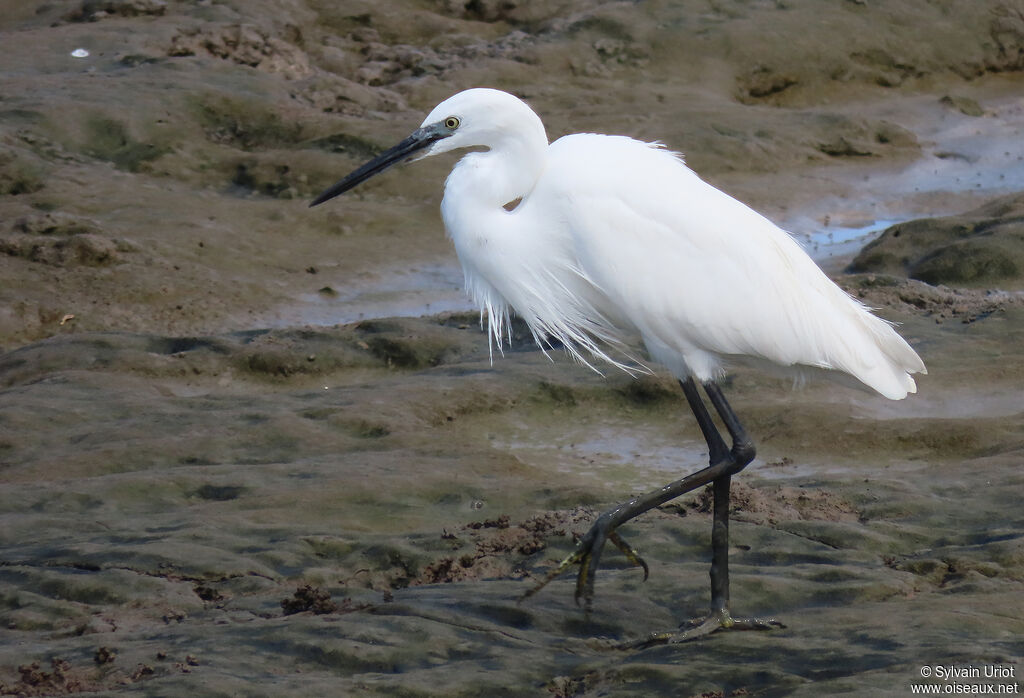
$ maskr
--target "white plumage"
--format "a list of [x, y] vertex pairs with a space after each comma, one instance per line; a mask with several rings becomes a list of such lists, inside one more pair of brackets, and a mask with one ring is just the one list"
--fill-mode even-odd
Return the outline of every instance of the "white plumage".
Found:
[[[899, 399], [916, 390], [912, 373], [925, 373], [924, 363], [892, 327], [835, 285], [787, 233], [740, 202], [702, 181], [679, 157], [659, 146], [624, 137], [583, 134], [566, 136], [549, 145], [540, 118], [521, 100], [498, 90], [472, 88], [440, 103], [424, 121], [421, 132], [447, 122], [455, 125], [425, 148], [426, 156], [471, 145], [489, 148], [463, 156], [446, 181], [441, 213], [465, 273], [467, 290], [488, 316], [490, 335], [499, 343], [507, 337], [510, 310], [523, 317], [537, 338], [549, 337], [561, 342], [572, 355], [590, 365], [595, 359], [629, 370], [635, 364], [627, 346], [638, 332], [650, 357], [681, 379], [691, 376], [702, 382], [718, 378], [732, 361], [740, 360], [790, 369], [827, 369], [849, 375], [888, 398]], [[521, 199], [511, 211], [504, 206]]]

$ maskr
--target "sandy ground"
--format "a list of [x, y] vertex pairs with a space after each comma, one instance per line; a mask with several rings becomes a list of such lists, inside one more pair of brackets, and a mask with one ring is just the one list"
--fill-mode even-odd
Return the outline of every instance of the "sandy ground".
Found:
[[[1015, 3], [716, 2], [691, 6], [567, 1], [539, 8], [521, 2], [121, 2], [0, 3], [0, 481], [0, 694], [293, 695], [909, 695], [924, 666], [1004, 667], [1018, 675], [964, 681], [1018, 686], [1024, 634], [1024, 475], [1024, 236], [1022, 232], [1024, 15]], [[555, 353], [551, 361], [522, 337], [491, 363], [475, 312], [466, 312], [458, 269], [435, 211], [449, 160], [396, 170], [331, 206], [308, 211], [308, 197], [416, 126], [432, 104], [456, 90], [483, 83], [526, 96], [544, 117], [551, 137], [590, 129], [664, 141], [706, 177], [794, 230], [843, 286], [895, 322], [929, 365], [918, 395], [900, 403], [827, 383], [791, 384], [739, 369], [725, 389], [759, 445], [759, 458], [737, 479], [732, 526], [733, 605], [736, 615], [776, 615], [788, 627], [768, 633], [723, 633], [686, 645], [625, 652], [613, 647], [705, 612], [710, 523], [706, 493], [695, 493], [630, 523], [623, 532], [652, 566], [649, 581], [612, 550], [605, 557], [592, 618], [573, 606], [571, 578], [517, 604], [606, 506], [701, 467], [707, 454], [676, 387], [665, 377], [599, 376]], [[899, 221], [863, 251], [865, 231]]]

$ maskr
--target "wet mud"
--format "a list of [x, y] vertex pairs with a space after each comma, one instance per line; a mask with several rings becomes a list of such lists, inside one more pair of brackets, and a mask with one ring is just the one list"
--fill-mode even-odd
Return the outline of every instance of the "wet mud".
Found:
[[[1021, 666], [1024, 586], [1024, 310], [1020, 197], [1024, 20], [1014, 3], [709, 3], [705, 6], [587, 2], [554, 3], [124, 2], [0, 3], [0, 349], [0, 695], [376, 695], [731, 696], [908, 695], [925, 665]], [[758, 459], [735, 480], [731, 527], [732, 605], [735, 615], [775, 616], [787, 627], [762, 633], [719, 633], [692, 643], [623, 652], [615, 646], [705, 614], [709, 599], [710, 493], [694, 492], [627, 524], [621, 532], [650, 565], [650, 579], [612, 548], [604, 554], [591, 616], [575, 606], [570, 575], [523, 601], [605, 508], [704, 466], [708, 454], [676, 385], [666, 376], [598, 375], [553, 350], [543, 354], [519, 326], [512, 343], [491, 355], [477, 312], [467, 312], [458, 271], [435, 210], [448, 161], [394, 171], [328, 209], [307, 210], [307, 198], [417, 125], [426, 109], [456, 90], [484, 83], [522, 94], [541, 112], [552, 136], [591, 129], [665, 141], [705, 176], [809, 239], [843, 287], [895, 323], [929, 365], [916, 396], [897, 402], [823, 381], [800, 386], [737, 366], [724, 387], [758, 445]], [[828, 247], [846, 231], [870, 228], [881, 234], [861, 253], [856, 237]]]
[[[902, 410], [882, 398], [814, 382], [801, 390], [759, 374], [737, 370], [728, 389], [760, 443], [759, 458], [736, 482], [733, 506], [733, 605], [736, 613], [780, 616], [788, 628], [761, 634], [720, 634], [689, 645], [624, 653], [611, 646], [702, 614], [708, 599], [709, 493], [697, 492], [630, 523], [623, 531], [652, 567], [649, 581], [612, 550], [604, 557], [594, 615], [588, 619], [572, 602], [572, 579], [561, 579], [521, 604], [516, 600], [547, 574], [605, 506], [702, 465], [702, 442], [668, 380], [601, 377], [524, 345], [492, 363], [474, 317], [456, 316], [182, 339], [132, 334], [72, 334], [25, 346], [3, 355], [3, 551], [4, 691], [31, 695], [30, 685], [125, 687], [142, 681], [154, 696], [181, 693], [476, 695], [495, 692], [561, 695], [738, 692], [765, 695], [884, 690], [912, 681], [923, 656], [934, 662], [1011, 662], [1020, 656], [1024, 540], [1019, 512], [1024, 304], [1016, 299], [977, 317], [936, 321], [939, 311], [894, 298], [893, 289], [914, 299], [912, 282], [890, 279], [886, 316], [900, 321], [931, 364], [920, 394]], [[117, 655], [101, 665], [92, 658], [104, 646]]]

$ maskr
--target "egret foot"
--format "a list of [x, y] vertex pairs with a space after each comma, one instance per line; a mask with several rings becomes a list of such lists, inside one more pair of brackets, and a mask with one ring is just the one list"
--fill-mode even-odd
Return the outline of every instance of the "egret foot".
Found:
[[574, 596], [577, 605], [583, 598], [585, 611], [590, 613], [594, 592], [594, 577], [605, 540], [611, 541], [627, 558], [631, 563], [642, 568], [644, 572], [644, 582], [649, 577], [649, 568], [647, 564], [631, 546], [615, 530], [608, 530], [608, 514], [600, 516], [580, 541], [576, 550], [567, 557], [536, 586], [525, 593], [519, 600], [521, 601], [534, 595], [554, 579], [576, 564], [580, 565]]
[[654, 633], [642, 639], [617, 645], [616, 649], [627, 650], [642, 649], [662, 645], [683, 643], [703, 637], [722, 630], [770, 630], [774, 628], [786, 628], [784, 624], [774, 618], [762, 619], [755, 618], [745, 619], [733, 619], [729, 611], [724, 609], [712, 613], [704, 619], [695, 619], [688, 622], [688, 626], [679, 630]]

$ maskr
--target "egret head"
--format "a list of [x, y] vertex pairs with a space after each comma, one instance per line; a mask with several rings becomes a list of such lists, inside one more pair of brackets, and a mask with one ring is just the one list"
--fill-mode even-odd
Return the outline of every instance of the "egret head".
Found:
[[432, 144], [423, 157], [465, 147], [482, 146], [490, 148], [501, 148], [507, 141], [525, 138], [541, 139], [546, 146], [547, 141], [542, 122], [522, 100], [506, 92], [487, 88], [474, 88], [458, 93], [439, 104], [425, 119], [420, 128], [428, 128], [439, 125], [448, 130], [450, 136]]
[[485, 88], [475, 88], [458, 93], [439, 104], [426, 118], [418, 129], [398, 144], [357, 169], [319, 195], [310, 205], [315, 206], [343, 193], [401, 161], [417, 159], [465, 147], [482, 146], [493, 149], [518, 141], [547, 146], [547, 139], [542, 122], [524, 102], [510, 94], [497, 90]]

